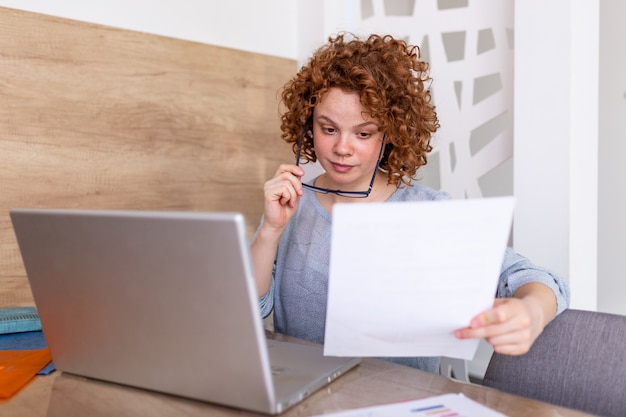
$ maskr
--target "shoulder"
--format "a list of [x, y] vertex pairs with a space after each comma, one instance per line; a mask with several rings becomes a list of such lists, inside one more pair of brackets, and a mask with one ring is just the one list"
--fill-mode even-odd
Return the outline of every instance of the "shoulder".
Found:
[[443, 200], [447, 200], [451, 198], [449, 194], [445, 192], [436, 190], [413, 182], [411, 186], [403, 185], [396, 190], [388, 200], [389, 201], [424, 201]]

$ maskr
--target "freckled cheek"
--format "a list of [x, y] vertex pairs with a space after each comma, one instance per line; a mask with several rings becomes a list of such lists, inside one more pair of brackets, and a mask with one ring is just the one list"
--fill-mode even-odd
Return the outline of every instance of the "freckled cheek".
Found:
[[328, 141], [320, 140], [315, 142], [315, 146], [314, 148], [316, 153], [318, 157], [322, 156], [331, 155], [334, 151], [334, 145], [332, 141]]
[[378, 148], [368, 147], [367, 149], [363, 149], [359, 154], [361, 161], [365, 162], [368, 164], [376, 165], [377, 164], [380, 151], [380, 148]]
[[319, 158], [323, 158], [328, 155], [332, 152], [332, 147], [326, 146], [325, 144], [317, 143], [316, 143], [314, 147], [315, 152], [317, 157]]

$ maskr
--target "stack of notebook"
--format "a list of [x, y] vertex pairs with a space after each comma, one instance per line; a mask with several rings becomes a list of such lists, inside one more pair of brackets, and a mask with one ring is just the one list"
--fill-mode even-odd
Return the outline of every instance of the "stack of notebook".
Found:
[[54, 370], [43, 333], [38, 313], [34, 307], [0, 308], [0, 398], [9, 398], [17, 392], [37, 374], [48, 374]]
[[17, 307], [15, 308], [10, 308], [0, 309], [0, 335], [36, 331], [41, 331], [41, 324], [37, 310], [33, 307]]

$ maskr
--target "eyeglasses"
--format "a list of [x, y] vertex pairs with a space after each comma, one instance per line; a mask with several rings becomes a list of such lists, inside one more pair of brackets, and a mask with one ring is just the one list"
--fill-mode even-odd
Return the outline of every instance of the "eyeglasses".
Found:
[[[366, 191], [350, 191], [336, 190], [318, 187], [305, 183], [301, 184], [306, 188], [318, 193], [327, 194], [333, 194], [344, 197], [355, 198], [367, 198], [371, 192], [378, 170], [378, 164], [380, 163], [383, 153], [385, 136], [383, 136], [376, 167], [368, 188]], [[298, 140], [296, 159], [296, 166], [300, 166], [300, 159], [304, 134], [305, 134], [308, 124], [307, 122], [303, 128]]]

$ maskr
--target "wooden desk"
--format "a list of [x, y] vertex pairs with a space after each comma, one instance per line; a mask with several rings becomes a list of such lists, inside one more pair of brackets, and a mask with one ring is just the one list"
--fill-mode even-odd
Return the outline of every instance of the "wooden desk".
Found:
[[[281, 417], [309, 416], [405, 400], [417, 399], [447, 393], [462, 393], [468, 397], [510, 417], [581, 417], [587, 414], [523, 398], [478, 385], [459, 382], [437, 375], [375, 359], [365, 359], [360, 365], [310, 397], [300, 404], [286, 411]], [[166, 416], [245, 416], [257, 414], [123, 386], [94, 380], [59, 372], [47, 376], [38, 377], [12, 399], [0, 405], [0, 415], [4, 417], [50, 417], [149, 416], [153, 417]]]

